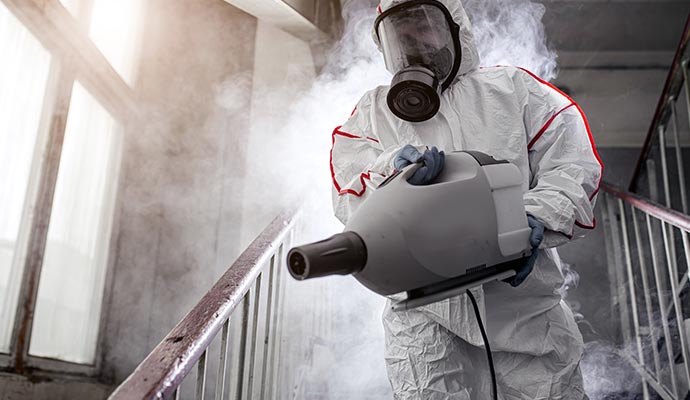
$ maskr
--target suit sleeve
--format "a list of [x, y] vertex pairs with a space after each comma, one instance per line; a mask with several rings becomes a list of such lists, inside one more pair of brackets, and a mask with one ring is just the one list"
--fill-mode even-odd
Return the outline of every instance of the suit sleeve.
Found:
[[544, 224], [547, 230], [542, 247], [555, 247], [595, 227], [594, 208], [603, 172], [603, 166], [598, 155], [587, 120], [581, 109], [574, 101], [554, 87], [525, 70], [523, 76], [529, 93], [525, 114], [525, 123], [528, 134], [528, 153], [530, 168], [530, 187], [524, 196], [526, 211]]
[[344, 125], [335, 129], [332, 135], [332, 144], [330, 168], [333, 182], [332, 193], [333, 208], [336, 216], [341, 222], [346, 223], [352, 214], [367, 197], [389, 176], [394, 172], [393, 159], [402, 146], [397, 144], [387, 147], [383, 147], [381, 137], [372, 130], [372, 115], [371, 92], [361, 99], [352, 115]]

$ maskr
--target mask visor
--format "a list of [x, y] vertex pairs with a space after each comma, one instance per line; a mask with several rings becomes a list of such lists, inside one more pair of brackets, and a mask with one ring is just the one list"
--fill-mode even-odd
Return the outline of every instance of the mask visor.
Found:
[[377, 21], [377, 32], [382, 48], [387, 69], [394, 74], [412, 67], [423, 67], [431, 71], [440, 82], [445, 82], [453, 71], [456, 55], [453, 33], [446, 14], [438, 5], [431, 3], [413, 5], [387, 15]]

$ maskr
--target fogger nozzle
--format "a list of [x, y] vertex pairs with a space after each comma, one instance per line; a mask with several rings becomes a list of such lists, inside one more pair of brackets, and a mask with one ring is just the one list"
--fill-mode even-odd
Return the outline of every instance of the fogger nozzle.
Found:
[[293, 248], [288, 255], [288, 268], [291, 275], [298, 280], [302, 280], [332, 275], [346, 275], [353, 274], [362, 270], [367, 263], [367, 250], [363, 240], [359, 235], [353, 232], [343, 232], [321, 241]]

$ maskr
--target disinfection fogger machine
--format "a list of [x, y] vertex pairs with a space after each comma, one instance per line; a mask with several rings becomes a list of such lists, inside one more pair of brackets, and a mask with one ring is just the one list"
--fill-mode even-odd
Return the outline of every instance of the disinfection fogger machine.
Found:
[[489, 282], [513, 277], [531, 253], [529, 238], [531, 230], [528, 226], [521, 187], [523, 178], [517, 166], [507, 161], [497, 160], [481, 152], [465, 151], [446, 154], [444, 170], [431, 185], [413, 186], [407, 181], [421, 164], [414, 164], [394, 174], [373, 191], [350, 218], [343, 232], [321, 241], [293, 248], [288, 255], [288, 269], [295, 279], [302, 280], [332, 275], [352, 275], [368, 289], [385, 296], [406, 292], [407, 298], [393, 304], [394, 309], [408, 309], [432, 303], [464, 293], [467, 289]]

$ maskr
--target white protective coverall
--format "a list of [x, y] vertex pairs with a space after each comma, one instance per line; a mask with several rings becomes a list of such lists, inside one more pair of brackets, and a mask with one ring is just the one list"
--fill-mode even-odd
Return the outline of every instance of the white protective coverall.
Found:
[[[528, 71], [514, 67], [478, 68], [479, 58], [468, 17], [458, 0], [441, 0], [461, 28], [462, 62], [456, 81], [442, 94], [440, 112], [430, 120], [419, 123], [406, 122], [393, 115], [386, 104], [387, 86], [378, 87], [366, 93], [347, 122], [334, 130], [331, 163], [335, 215], [344, 223], [368, 195], [394, 171], [393, 159], [405, 144], [415, 145], [421, 151], [433, 145], [444, 151], [477, 150], [514, 163], [522, 171], [525, 209], [548, 228], [534, 270], [517, 289], [503, 282], [494, 282], [472, 290], [483, 309], [496, 370], [500, 399], [586, 399], [579, 365], [583, 352], [583, 341], [571, 311], [558, 292], [563, 283], [559, 257], [555, 247], [595, 226], [593, 211], [603, 169], [584, 115], [578, 105], [566, 95]], [[387, 306], [383, 316], [386, 339], [385, 359], [395, 399], [491, 399], [491, 381], [482, 339], [470, 301], [463, 295], [409, 311], [393, 312]], [[379, 13], [398, 3], [393, 0], [384, 0], [379, 7]]]

